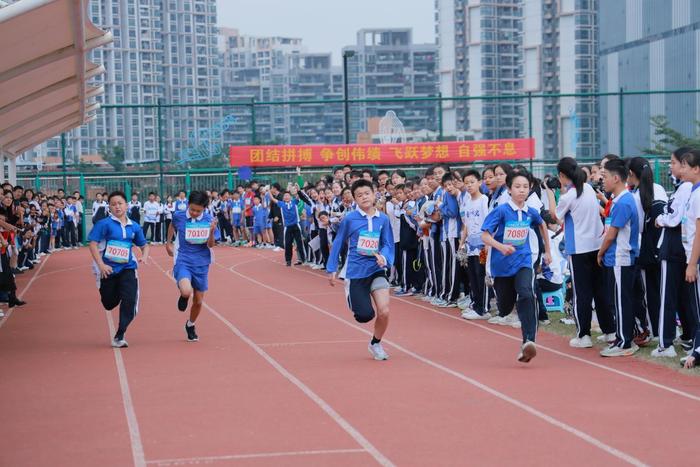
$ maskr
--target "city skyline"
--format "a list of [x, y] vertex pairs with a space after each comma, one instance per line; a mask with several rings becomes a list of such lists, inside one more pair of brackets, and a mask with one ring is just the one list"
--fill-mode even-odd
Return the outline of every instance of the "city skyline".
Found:
[[381, 29], [412, 28], [414, 43], [435, 43], [434, 0], [410, 0], [411, 8], [406, 8], [406, 0], [355, 0], [351, 2], [340, 0], [305, 0], [301, 2], [281, 2], [274, 0], [217, 0], [218, 14], [217, 26], [238, 29], [241, 34], [253, 36], [279, 36], [301, 38], [311, 53], [331, 53], [332, 65], [339, 66], [342, 62], [341, 49], [349, 44], [355, 43], [357, 30], [366, 29]]

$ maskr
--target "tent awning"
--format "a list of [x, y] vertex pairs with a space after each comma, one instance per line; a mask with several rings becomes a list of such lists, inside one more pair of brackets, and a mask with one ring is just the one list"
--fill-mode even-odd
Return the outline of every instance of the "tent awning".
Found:
[[0, 8], [0, 43], [3, 49], [0, 64], [0, 153], [14, 157], [54, 136], [79, 126], [91, 120], [99, 107], [93, 98], [103, 92], [103, 88], [87, 85], [88, 79], [105, 72], [103, 66], [88, 61], [87, 54], [92, 49], [110, 43], [113, 35], [96, 27], [90, 20], [87, 11], [88, 0], [22, 0], [11, 5]]

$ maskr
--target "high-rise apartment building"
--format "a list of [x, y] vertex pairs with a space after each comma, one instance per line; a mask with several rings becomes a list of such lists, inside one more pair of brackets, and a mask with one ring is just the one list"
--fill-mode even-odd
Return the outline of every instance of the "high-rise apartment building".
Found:
[[[101, 104], [152, 104], [163, 98], [166, 103], [217, 102], [221, 100], [221, 87], [218, 62], [216, 0], [90, 0], [89, 13], [93, 23], [102, 28], [111, 30], [114, 37], [114, 43], [92, 52], [94, 61], [104, 64], [107, 73], [96, 81], [105, 87], [105, 93], [99, 100]], [[67, 160], [77, 162], [80, 155], [96, 154], [101, 145], [124, 147], [126, 163], [158, 161], [158, 135], [157, 110], [153, 108], [139, 108], [125, 109], [102, 108], [96, 120], [67, 134]], [[176, 160], [181, 152], [191, 146], [190, 142], [217, 123], [221, 116], [219, 108], [163, 108], [163, 122], [164, 156], [166, 160]], [[59, 138], [53, 138], [31, 152], [29, 158], [60, 155]]]
[[[636, 0], [616, 1], [598, 0], [598, 11], [600, 38], [599, 53], [599, 79], [601, 92], [664, 90], [700, 89], [700, 2], [693, 0], [652, 1], [644, 2]], [[642, 149], [652, 147], [654, 139], [653, 128], [649, 121], [653, 116], [663, 115], [667, 117], [672, 128], [687, 136], [694, 135], [696, 130], [695, 122], [700, 120], [700, 93], [625, 96], [622, 104], [624, 151], [626, 155], [639, 154]], [[618, 97], [600, 97], [600, 131], [602, 152], [620, 153], [620, 103]]]
[[[222, 97], [225, 102], [235, 102], [270, 101], [272, 97], [273, 74], [282, 75], [288, 70], [290, 58], [303, 52], [302, 40], [298, 38], [278, 37], [260, 37], [241, 35], [237, 29], [221, 28]], [[247, 144], [252, 142], [252, 113], [250, 107], [225, 107], [224, 113], [235, 116], [235, 121], [223, 136], [226, 144]], [[273, 136], [272, 112], [279, 110], [269, 106], [257, 106], [255, 113], [256, 142], [273, 142], [281, 134], [284, 141], [284, 132], [277, 124], [277, 130]]]
[[597, 124], [595, 120], [596, 102], [594, 98], [533, 98], [531, 102], [532, 122], [528, 121], [530, 111], [527, 99], [510, 99], [501, 97], [513, 94], [548, 94], [593, 92], [596, 88], [596, 0], [436, 0], [436, 29], [438, 46], [440, 50], [440, 88], [443, 96], [485, 96], [499, 99], [478, 99], [448, 102], [443, 105], [443, 118], [447, 136], [481, 139], [524, 137], [531, 133], [536, 140], [536, 154], [538, 158], [555, 158], [573, 154], [583, 158], [597, 155]]
[[[403, 29], [362, 29], [357, 34], [357, 44], [343, 48], [344, 53], [349, 52], [355, 54], [348, 58], [348, 70], [349, 98], [354, 99], [381, 99], [438, 96], [438, 88], [437, 47], [433, 44], [414, 44], [412, 37], [412, 29]], [[387, 111], [394, 111], [407, 130], [417, 131], [426, 129], [434, 131], [438, 130], [438, 105], [436, 101], [385, 101], [352, 104], [350, 110], [350, 128], [351, 142], [355, 140], [356, 133], [366, 131], [369, 119], [384, 116]]]

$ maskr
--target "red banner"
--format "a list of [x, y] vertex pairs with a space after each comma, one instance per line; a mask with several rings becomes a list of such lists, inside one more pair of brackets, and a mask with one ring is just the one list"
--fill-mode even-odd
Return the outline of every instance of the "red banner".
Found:
[[258, 167], [285, 166], [335, 166], [348, 164], [373, 165], [426, 164], [445, 162], [467, 163], [477, 161], [485, 161], [527, 159], [534, 157], [534, 139], [514, 139], [394, 144], [309, 145], [287, 146], [274, 145], [270, 146], [230, 146], [230, 166], [235, 167], [245, 166]]

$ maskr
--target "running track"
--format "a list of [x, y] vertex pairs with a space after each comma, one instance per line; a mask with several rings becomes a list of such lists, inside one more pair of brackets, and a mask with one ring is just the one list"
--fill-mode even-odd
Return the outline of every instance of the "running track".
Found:
[[131, 348], [116, 351], [107, 346], [117, 314], [104, 312], [99, 304], [87, 250], [55, 253], [34, 272], [19, 276], [19, 290], [30, 305], [13, 311], [0, 325], [0, 466], [29, 466], [286, 465], [534, 465], [689, 465], [697, 458], [698, 448], [691, 414], [700, 412], [700, 379], [635, 359], [602, 360], [594, 350], [570, 350], [565, 339], [541, 332], [539, 355], [529, 366], [515, 362], [520, 330], [462, 321], [454, 310], [436, 310], [415, 299], [392, 299], [392, 321], [384, 344], [392, 359], [384, 363], [370, 360], [366, 347], [372, 328], [356, 324], [345, 305], [342, 286], [331, 289], [322, 275], [307, 269], [291, 271], [282, 264], [280, 253], [217, 247], [205, 308], [198, 322], [199, 343], [186, 343], [183, 327], [186, 317], [175, 309], [177, 293], [169, 272], [171, 261], [161, 247], [154, 247], [150, 264], [140, 268], [141, 292], [140, 312], [127, 335]]

